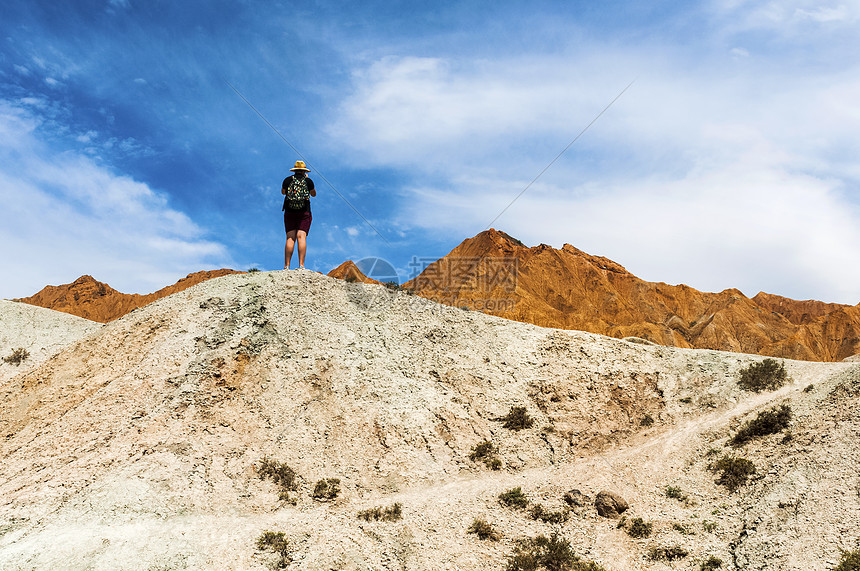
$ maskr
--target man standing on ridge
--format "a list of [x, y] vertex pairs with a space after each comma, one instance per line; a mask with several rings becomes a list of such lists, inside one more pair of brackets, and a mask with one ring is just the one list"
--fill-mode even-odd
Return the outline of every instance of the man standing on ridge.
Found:
[[312, 218], [310, 204], [310, 197], [315, 197], [316, 193], [313, 181], [307, 175], [309, 170], [303, 161], [297, 161], [291, 170], [294, 174], [284, 179], [281, 192], [285, 196], [283, 205], [284, 219], [284, 225], [286, 233], [285, 258], [285, 270], [289, 269], [295, 244], [298, 242], [299, 268], [303, 270], [306, 252], [306, 240], [311, 224]]

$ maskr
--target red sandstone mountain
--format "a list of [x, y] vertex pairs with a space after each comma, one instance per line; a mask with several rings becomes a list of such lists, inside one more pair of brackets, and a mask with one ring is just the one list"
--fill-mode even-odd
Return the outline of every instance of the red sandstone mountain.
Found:
[[422, 274], [404, 285], [420, 295], [450, 305], [478, 310], [502, 317], [549, 327], [582, 330], [617, 337], [640, 337], [662, 345], [724, 350], [806, 360], [838, 361], [860, 352], [860, 307], [811, 301], [798, 301], [763, 293], [750, 299], [734, 288], [717, 293], [702, 292], [687, 286], [643, 281], [612, 260], [587, 254], [566, 243], [560, 250], [544, 245], [529, 248], [507, 234], [491, 229], [463, 242], [445, 257], [428, 266]]
[[354, 262], [348, 260], [344, 262], [336, 268], [332, 270], [326, 275], [347, 281], [358, 281], [364, 283], [382, 285], [382, 283], [378, 281], [368, 277], [356, 266]]
[[211, 271], [202, 271], [190, 274], [176, 283], [146, 295], [121, 293], [88, 275], [82, 276], [73, 283], [57, 286], [47, 286], [33, 296], [14, 300], [67, 313], [98, 322], [105, 323], [118, 318], [136, 309], [168, 295], [178, 292], [209, 279], [239, 272], [228, 269], [220, 269]]

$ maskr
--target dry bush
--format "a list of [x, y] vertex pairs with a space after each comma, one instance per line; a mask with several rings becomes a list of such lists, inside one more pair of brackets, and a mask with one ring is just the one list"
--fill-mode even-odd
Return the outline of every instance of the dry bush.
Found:
[[545, 510], [541, 504], [534, 504], [530, 510], [529, 514], [532, 519], [541, 521], [552, 524], [558, 524], [566, 522], [569, 518], [569, 511], [565, 510], [553, 512]]
[[642, 518], [632, 518], [629, 527], [626, 528], [626, 532], [633, 538], [646, 538], [651, 535], [653, 528], [653, 524], [649, 522], [645, 522]]
[[328, 478], [317, 481], [317, 482], [312, 493], [313, 498], [320, 501], [326, 501], [335, 499], [340, 491], [340, 480], [336, 478]]
[[275, 563], [275, 567], [278, 569], [286, 568], [290, 563], [289, 546], [285, 538], [285, 534], [281, 532], [265, 531], [256, 541], [257, 550], [266, 551], [271, 551], [278, 555], [279, 559]]
[[270, 478], [279, 488], [279, 499], [294, 504], [298, 501], [294, 498], [290, 497], [289, 493], [298, 489], [297, 473], [285, 463], [280, 462], [264, 457], [257, 471], [261, 479]]
[[531, 428], [535, 422], [528, 414], [525, 407], [511, 407], [511, 408], [508, 414], [495, 420], [504, 422], [503, 427], [507, 429], [518, 431], [519, 430]]
[[688, 551], [679, 546], [674, 546], [672, 547], [653, 547], [649, 550], [648, 555], [649, 559], [656, 561], [672, 561], [684, 558], [690, 555]]
[[735, 435], [730, 441], [731, 446], [738, 447], [755, 438], [777, 433], [787, 428], [792, 417], [791, 409], [789, 405], [784, 404], [766, 411], [760, 412], [756, 418], [746, 423]]
[[722, 472], [715, 483], [725, 486], [732, 492], [746, 483], [747, 479], [755, 472], [755, 467], [753, 463], [747, 459], [725, 455], [709, 467], [712, 472]]
[[518, 509], [524, 509], [528, 504], [528, 499], [521, 489], [521, 487], [516, 487], [500, 494], [498, 497], [500, 502], [507, 507], [512, 507]]
[[402, 519], [402, 506], [400, 503], [396, 503], [388, 508], [377, 507], [359, 512], [358, 517], [367, 521], [396, 521]]
[[760, 362], [752, 363], [746, 368], [741, 370], [738, 384], [745, 390], [760, 392], [764, 390], [774, 390], [787, 383], [787, 375], [784, 364], [773, 359], [767, 358]]
[[843, 551], [839, 565], [833, 571], [860, 571], [860, 547], [856, 550], [852, 551]]
[[700, 571], [713, 571], [722, 567], [723, 561], [719, 558], [714, 556], [710, 556], [707, 560], [703, 561], [700, 567]]
[[486, 440], [473, 447], [469, 457], [473, 461], [483, 461], [486, 466], [494, 470], [499, 470], [503, 466], [501, 461], [497, 456], [498, 450], [490, 441]]
[[555, 532], [550, 538], [542, 535], [532, 538], [523, 539], [518, 541], [513, 555], [509, 557], [506, 571], [535, 571], [542, 568], [551, 571], [606, 571], [603, 567], [591, 561], [583, 561], [576, 555], [571, 547], [570, 542]]
[[3, 358], [4, 362], [17, 366], [18, 366], [30, 356], [29, 352], [22, 347], [13, 350], [13, 352], [8, 356]]
[[475, 534], [482, 540], [488, 540], [497, 541], [501, 538], [501, 534], [495, 530], [491, 524], [480, 518], [476, 518], [468, 529], [466, 533]]
[[669, 498], [676, 499], [683, 502], [687, 502], [689, 498], [686, 494], [684, 494], [680, 487], [668, 486], [665, 491], [665, 495]]

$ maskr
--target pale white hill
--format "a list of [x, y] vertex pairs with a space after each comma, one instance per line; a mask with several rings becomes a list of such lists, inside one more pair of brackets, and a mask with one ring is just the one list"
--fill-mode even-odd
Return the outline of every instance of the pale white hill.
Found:
[[[83, 337], [98, 330], [102, 325], [92, 321], [60, 312], [23, 303], [0, 300], [0, 382], [10, 377], [27, 371]], [[17, 365], [6, 362], [3, 358], [11, 357], [14, 351], [20, 348], [24, 349], [29, 356]]]
[[[502, 570], [517, 538], [559, 531], [580, 555], [613, 570], [669, 568], [644, 556], [654, 546], [678, 545], [690, 553], [672, 568], [697, 569], [706, 556], [720, 557], [726, 569], [832, 569], [842, 549], [854, 548], [860, 528], [860, 489], [857, 402], [860, 397], [860, 365], [848, 363], [785, 362], [793, 382], [775, 392], [747, 394], [736, 385], [737, 371], [762, 357], [642, 345], [585, 333], [546, 329], [440, 305], [377, 285], [350, 284], [306, 271], [240, 274], [214, 279], [162, 299], [109, 324], [77, 345], [0, 385], [0, 569], [265, 569], [274, 561], [254, 546], [263, 531], [283, 531], [291, 543], [291, 569]], [[498, 504], [497, 495], [516, 486], [551, 512], [563, 508], [562, 494], [576, 487], [592, 500], [601, 489], [615, 490], [631, 503], [628, 514], [654, 523], [651, 537], [635, 540], [589, 506], [577, 507], [566, 523], [552, 525]], [[775, 434], [734, 451], [725, 442], [741, 422], [778, 403], [789, 403], [795, 415], [790, 435]], [[728, 450], [754, 461], [757, 475], [735, 494], [716, 484], [707, 465]], [[279, 500], [276, 487], [256, 474], [264, 457], [287, 463], [300, 475], [295, 505]], [[474, 446], [488, 439], [499, 449], [503, 468], [496, 472], [468, 458]], [[359, 510], [402, 503], [403, 518], [395, 522], [366, 522], [357, 518]], [[536, 423], [530, 429], [511, 431], [497, 420], [516, 406], [523, 406]], [[466, 532], [475, 517], [485, 518], [501, 533], [501, 541], [482, 541]], [[333, 502], [311, 499], [316, 481], [338, 477], [342, 491]], [[688, 503], [665, 497], [669, 485], [683, 489]]]

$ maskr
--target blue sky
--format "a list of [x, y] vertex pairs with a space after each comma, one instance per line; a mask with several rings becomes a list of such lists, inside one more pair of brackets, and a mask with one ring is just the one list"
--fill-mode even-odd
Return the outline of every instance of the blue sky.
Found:
[[831, 0], [663, 2], [307, 2], [107, 0], [96, 1], [10, 0], [0, 8], [0, 298], [18, 297], [89, 274], [129, 294], [153, 291], [193, 271], [221, 267], [278, 270], [284, 265], [280, 183], [298, 156], [229, 86], [233, 86], [309, 161], [317, 187], [307, 266], [325, 273], [346, 259], [379, 256], [392, 262], [404, 281], [413, 276], [412, 261], [436, 259], [486, 227], [627, 84], [634, 83], [493, 225], [530, 245], [569, 243], [589, 253], [609, 257], [644, 279], [716, 291], [735, 286], [751, 297], [760, 290], [795, 298], [857, 304], [860, 294], [860, 2]]

